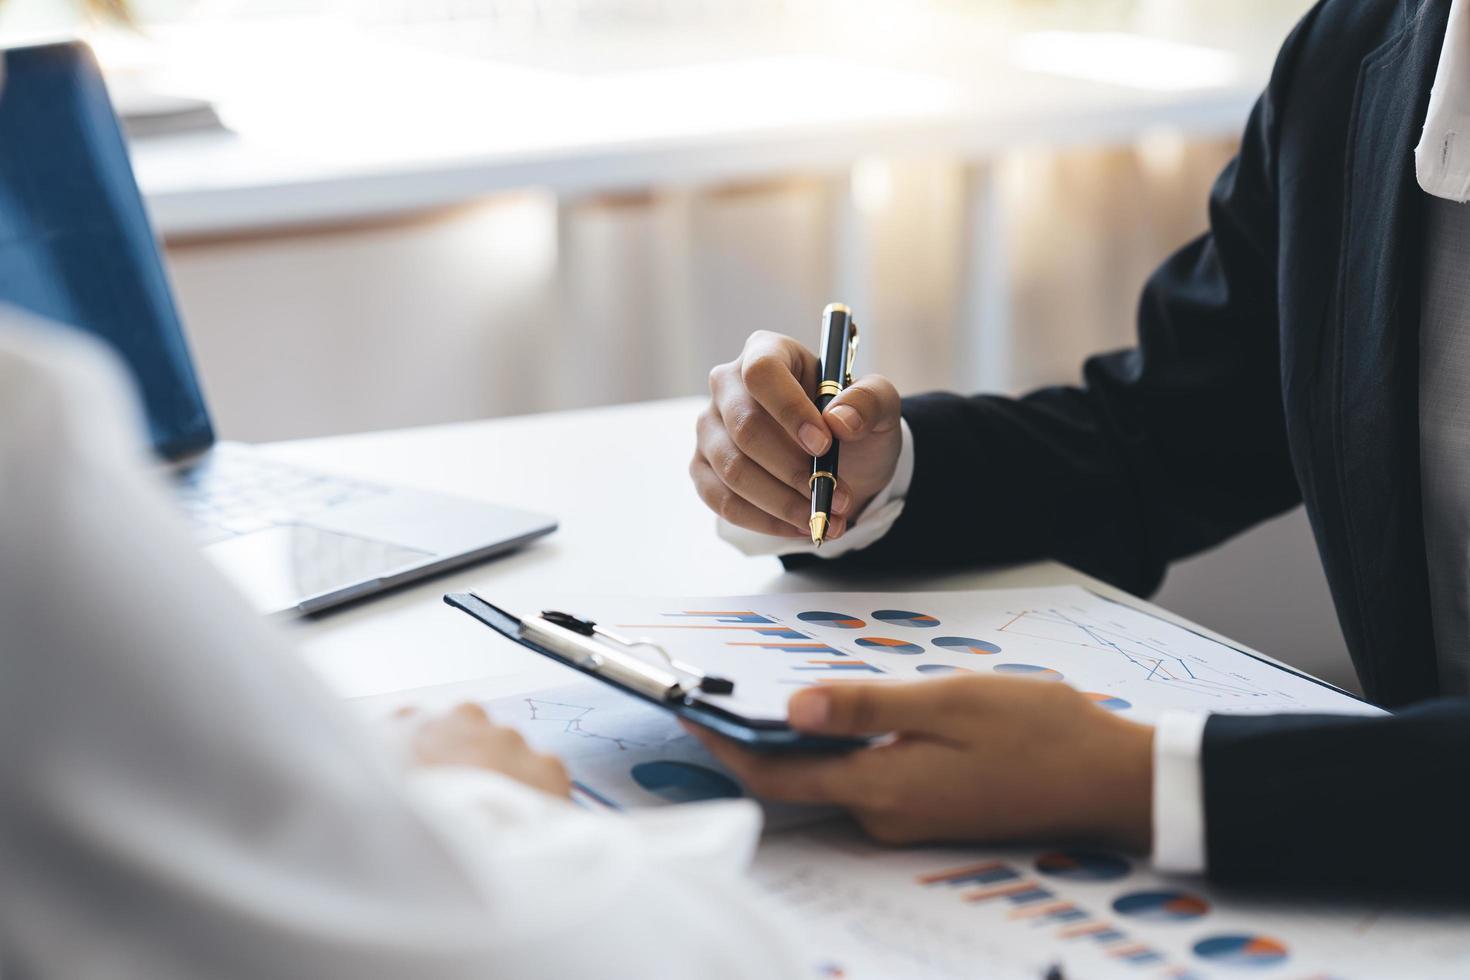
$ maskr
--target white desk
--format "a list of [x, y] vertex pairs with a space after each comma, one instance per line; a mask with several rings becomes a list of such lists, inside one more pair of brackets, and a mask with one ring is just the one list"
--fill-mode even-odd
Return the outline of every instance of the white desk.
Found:
[[[640, 405], [283, 444], [271, 449], [280, 456], [358, 476], [396, 481], [549, 511], [562, 518], [560, 532], [517, 553], [301, 625], [305, 657], [330, 686], [343, 696], [383, 695], [400, 689], [475, 680], [479, 697], [505, 697], [568, 682], [568, 672], [515, 646], [489, 638], [485, 629], [441, 602], [443, 592], [477, 584], [496, 589], [707, 595], [813, 590], [829, 586], [820, 573], [783, 574], [775, 559], [745, 559], [713, 535], [713, 519], [696, 498], [685, 472], [699, 400], [681, 399]], [[1363, 975], [1399, 975], [1397, 957], [1422, 947], [1432, 962], [1448, 964], [1465, 955], [1466, 919], [1463, 915], [1332, 903], [1302, 905], [1230, 896], [1231, 907], [1292, 940], [1304, 935], [1354, 936], [1376, 950], [1378, 963], [1368, 967], [1348, 956]], [[870, 921], [888, 922], [893, 899], [888, 887], [830, 875], [849, 869], [851, 853], [779, 834], [767, 838], [755, 877], [794, 904], [803, 894], [823, 909], [832, 905], [823, 889], [842, 887], [845, 901], [859, 895]], [[878, 589], [952, 589], [1080, 583], [1121, 598], [1118, 591], [1052, 562], [998, 571], [960, 573], [929, 578], [867, 577], [862, 585]], [[854, 976], [905, 975], [884, 964], [887, 946], [838, 946]], [[977, 927], [973, 908], [961, 904], [964, 935], [987, 941], [1016, 928], [1003, 918]], [[921, 852], [926, 868], [963, 865], [993, 852], [951, 849]], [[773, 885], [815, 868], [818, 881], [850, 882], [797, 893]], [[913, 875], [905, 869], [892, 887], [912, 887]], [[1159, 882], [1140, 868], [1130, 882]], [[802, 905], [788, 904], [790, 916], [803, 918]]]
[[[506, 694], [567, 681], [566, 672], [543, 659], [488, 638], [484, 629], [442, 603], [443, 593], [475, 585], [494, 590], [659, 595], [736, 595], [855, 587], [849, 574], [839, 587], [823, 570], [786, 574], [775, 558], [748, 559], [714, 536], [714, 519], [698, 499], [686, 474], [700, 399], [678, 399], [637, 405], [279, 444], [270, 448], [275, 455], [355, 476], [385, 480], [553, 513], [562, 523], [555, 534], [519, 552], [304, 622], [299, 628], [305, 657], [334, 691], [348, 698], [503, 674]], [[866, 575], [861, 585], [876, 590], [940, 590], [1080, 583], [1121, 599], [1120, 591], [1053, 562], [1015, 568], [924, 577]]]

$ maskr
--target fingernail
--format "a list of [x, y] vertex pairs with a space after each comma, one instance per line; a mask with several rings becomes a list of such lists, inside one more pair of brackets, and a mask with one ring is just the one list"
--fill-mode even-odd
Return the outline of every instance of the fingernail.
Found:
[[851, 494], [846, 490], [839, 488], [834, 495], [834, 505], [837, 511], [842, 512], [847, 512], [852, 504]]
[[858, 431], [862, 424], [862, 417], [852, 406], [842, 405], [831, 409], [829, 413], [832, 417], [839, 421], [852, 432]]
[[799, 693], [792, 698], [789, 704], [789, 721], [792, 726], [799, 729], [816, 730], [825, 726], [829, 713], [829, 700], [825, 692], [813, 690]]
[[813, 455], [820, 455], [828, 449], [828, 435], [812, 423], [804, 423], [799, 430], [799, 440], [805, 449]]

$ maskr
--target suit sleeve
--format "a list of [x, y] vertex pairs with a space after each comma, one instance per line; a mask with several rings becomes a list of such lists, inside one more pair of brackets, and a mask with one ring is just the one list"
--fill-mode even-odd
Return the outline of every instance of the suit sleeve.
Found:
[[1466, 759], [1470, 757], [1470, 698], [1431, 701], [1393, 715], [1369, 718], [1354, 716], [1212, 716], [1206, 726], [1202, 755], [1207, 859], [1210, 877], [1228, 883], [1388, 889], [1465, 894], [1470, 874], [1470, 784], [1466, 777]]
[[1171, 256], [1149, 280], [1140, 300], [1137, 347], [1088, 359], [1080, 386], [1046, 388], [1017, 399], [985, 395], [928, 394], [906, 399], [902, 410], [914, 437], [915, 473], [903, 514], [883, 540], [841, 562], [889, 569], [1009, 563], [1052, 557], [1141, 595], [1156, 588], [1168, 563], [1214, 545], [1256, 523], [1297, 505], [1301, 497], [1288, 449], [1279, 376], [1277, 253], [1276, 120], [1305, 23], [1286, 42], [1269, 86], [1252, 111], [1238, 155], [1219, 176], [1209, 199], [1209, 231]]

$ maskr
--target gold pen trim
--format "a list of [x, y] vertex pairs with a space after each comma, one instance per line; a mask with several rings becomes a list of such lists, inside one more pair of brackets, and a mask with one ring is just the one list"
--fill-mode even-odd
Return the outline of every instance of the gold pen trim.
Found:
[[824, 477], [832, 480], [835, 486], [835, 475], [829, 471], [820, 470], [813, 473], [809, 479], [809, 490], [813, 487], [816, 480], [821, 477]]
[[829, 380], [825, 380], [819, 383], [818, 395], [837, 395], [841, 393], [844, 387], [841, 382]]

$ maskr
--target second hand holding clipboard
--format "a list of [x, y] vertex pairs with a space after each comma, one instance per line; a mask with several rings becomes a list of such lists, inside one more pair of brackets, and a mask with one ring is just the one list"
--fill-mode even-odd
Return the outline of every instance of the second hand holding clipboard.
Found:
[[[797, 731], [783, 721], [746, 718], [727, 708], [710, 702], [707, 697], [732, 694], [736, 685], [728, 679], [709, 676], [697, 668], [674, 659], [656, 643], [644, 639], [630, 640], [589, 620], [564, 612], [546, 611], [535, 616], [519, 617], [470, 592], [445, 594], [444, 601], [523, 646], [743, 745], [754, 752], [844, 752], [870, 745], [869, 739], [814, 735]], [[659, 664], [637, 654], [641, 648], [656, 652]]]

